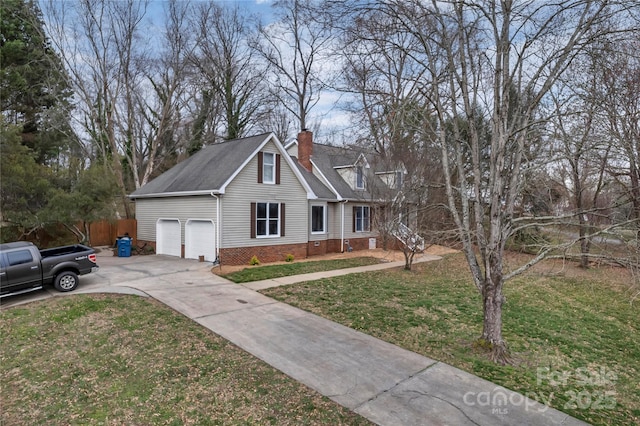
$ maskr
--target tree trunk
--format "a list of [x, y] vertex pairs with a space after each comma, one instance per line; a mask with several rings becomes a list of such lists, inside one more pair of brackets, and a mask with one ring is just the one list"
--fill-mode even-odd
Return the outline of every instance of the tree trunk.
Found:
[[589, 268], [589, 254], [590, 250], [591, 242], [588, 230], [589, 225], [586, 222], [584, 213], [579, 213], [579, 236], [581, 253], [580, 264], [581, 267], [587, 269]]
[[483, 346], [490, 350], [492, 361], [504, 365], [510, 363], [507, 347], [502, 335], [502, 306], [505, 300], [502, 292], [503, 284], [503, 280], [502, 271], [492, 267], [491, 275], [488, 273], [482, 286], [483, 308], [484, 317], [483, 322], [483, 330], [481, 338], [481, 342]]
[[412, 270], [412, 265], [415, 252], [414, 250], [410, 250], [405, 246], [404, 250], [403, 251], [405, 259], [405, 264], [404, 269], [410, 271]]
[[581, 243], [581, 255], [580, 266], [585, 269], [589, 269], [589, 255], [591, 243], [590, 245], [590, 239], [587, 237], [580, 237], [582, 238]]
[[83, 242], [84, 244], [91, 245], [90, 232], [90, 222], [86, 221], [83, 221], [84, 229], [85, 233], [85, 239]]

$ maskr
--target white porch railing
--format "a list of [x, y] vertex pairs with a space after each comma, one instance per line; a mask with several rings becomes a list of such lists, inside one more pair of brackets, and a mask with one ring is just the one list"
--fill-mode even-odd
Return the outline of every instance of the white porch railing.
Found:
[[417, 252], [422, 252], [425, 248], [425, 240], [419, 234], [408, 227], [402, 223], [398, 223], [394, 230], [393, 229], [392, 234], [408, 248], [412, 251]]

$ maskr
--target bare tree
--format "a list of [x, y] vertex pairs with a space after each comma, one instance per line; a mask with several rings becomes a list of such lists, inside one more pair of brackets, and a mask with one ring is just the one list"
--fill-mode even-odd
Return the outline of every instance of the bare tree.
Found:
[[144, 76], [151, 92], [138, 91], [139, 101], [137, 106], [143, 119], [140, 126], [140, 134], [136, 139], [138, 145], [131, 157], [131, 170], [136, 188], [145, 184], [165, 168], [173, 167], [176, 161], [176, 151], [182, 150], [184, 141], [179, 137], [185, 125], [185, 109], [191, 98], [186, 83], [186, 77], [189, 72], [189, 64], [187, 60], [193, 48], [189, 38], [188, 3], [171, 1], [165, 5], [164, 28], [161, 39], [161, 46], [156, 57], [152, 59], [149, 68]]
[[555, 89], [550, 94], [552, 114], [551, 123], [553, 137], [557, 144], [558, 160], [555, 172], [558, 184], [566, 187], [570, 202], [570, 211], [576, 213], [574, 217], [577, 221], [581, 256], [580, 264], [584, 269], [589, 267], [589, 256], [592, 242], [591, 235], [596, 232], [595, 223], [603, 211], [598, 211], [600, 199], [608, 183], [606, 172], [611, 148], [610, 138], [605, 134], [598, 104], [594, 102], [598, 89], [599, 82], [593, 76], [592, 56], [586, 55], [576, 60], [569, 69], [565, 78], [560, 79]]
[[291, 134], [295, 134], [295, 129], [294, 120], [288, 110], [278, 101], [272, 98], [265, 102], [266, 109], [264, 113], [260, 114], [260, 118], [256, 125], [256, 130], [266, 133], [269, 132], [273, 132], [282, 143], [286, 143]]
[[146, 19], [148, 2], [130, 0], [119, 2], [100, 0], [84, 0], [76, 2], [62, 2], [50, 1], [46, 6], [48, 28], [54, 47], [60, 54], [70, 76], [70, 84], [76, 95], [76, 126], [93, 158], [102, 159], [112, 170], [121, 193], [125, 215], [132, 216], [126, 196], [129, 191], [143, 185], [151, 178], [167, 154], [173, 151], [174, 133], [179, 124], [183, 98], [182, 82], [186, 54], [186, 18], [184, 6], [176, 2], [167, 3], [166, 27], [161, 37], [152, 38]]
[[405, 268], [410, 270], [414, 255], [425, 248], [425, 234], [432, 243], [440, 235], [442, 216], [442, 170], [436, 136], [432, 129], [433, 111], [424, 92], [424, 74], [426, 70], [419, 56], [415, 54], [420, 44], [413, 35], [398, 29], [394, 19], [382, 10], [373, 10], [367, 19], [349, 19], [343, 28], [343, 67], [340, 90], [351, 95], [352, 102], [346, 105], [352, 117], [352, 132], [359, 131], [358, 141], [366, 148], [375, 150], [387, 165], [384, 169], [400, 173], [398, 193], [391, 196], [376, 219], [378, 228], [383, 231], [383, 241], [389, 239], [401, 241], [400, 247], [405, 255]]
[[640, 100], [638, 96], [640, 92], [640, 59], [638, 55], [638, 48], [640, 44], [640, 38], [636, 37], [632, 40], [615, 42], [615, 46], [610, 43], [603, 44], [602, 59], [598, 64], [599, 70], [595, 78], [603, 83], [600, 96], [594, 99], [598, 108], [603, 109], [606, 115], [607, 129], [613, 140], [613, 148], [612, 159], [609, 163], [609, 171], [625, 191], [625, 198], [631, 206], [629, 217], [635, 225], [637, 247], [640, 248]]
[[320, 95], [327, 85], [326, 81], [331, 71], [323, 62], [331, 53], [333, 38], [329, 27], [315, 19], [317, 3], [312, 0], [279, 0], [273, 4], [277, 22], [267, 25], [259, 24], [257, 36], [252, 40], [252, 46], [270, 66], [269, 82], [272, 86], [271, 95], [299, 121], [300, 129], [310, 128], [310, 112], [320, 99]]
[[247, 18], [242, 13], [238, 6], [231, 8], [211, 2], [197, 5], [193, 10], [194, 26], [197, 30], [196, 48], [191, 59], [202, 76], [209, 94], [208, 103], [221, 107], [222, 119], [224, 125], [223, 138], [228, 140], [243, 136], [245, 132], [258, 119], [257, 115], [265, 106], [263, 93], [265, 89], [263, 83], [265, 67], [252, 49], [248, 45], [248, 31], [246, 25]]
[[410, 35], [397, 31], [382, 12], [372, 12], [371, 19], [355, 20], [346, 29], [344, 38], [342, 84], [341, 89], [348, 93], [352, 93], [355, 100], [348, 108], [356, 122], [360, 121], [365, 131], [366, 143], [371, 146], [384, 157], [399, 156], [404, 147], [410, 144], [417, 133], [418, 122], [424, 118], [421, 109], [419, 93], [420, 76], [425, 68], [415, 61], [410, 52], [415, 41]]
[[505, 248], [508, 240], [517, 230], [529, 228], [535, 220], [528, 216], [521, 216], [523, 179], [540, 145], [540, 107], [574, 58], [605, 31], [603, 23], [615, 14], [619, 22], [631, 3], [623, 1], [562, 0], [549, 4], [532, 1], [457, 1], [386, 0], [368, 9], [357, 2], [348, 6], [357, 12], [358, 19], [366, 20], [375, 13], [385, 15], [395, 30], [411, 36], [416, 41], [404, 47], [424, 68], [419, 81], [426, 106], [425, 112], [434, 115], [432, 132], [438, 136], [448, 205], [476, 287], [481, 296], [484, 316], [481, 342], [490, 349], [492, 359], [501, 363], [509, 362], [508, 350], [502, 334], [503, 287], [506, 281], [540, 261], [549, 251], [545, 249], [525, 264], [512, 270], [505, 268]]

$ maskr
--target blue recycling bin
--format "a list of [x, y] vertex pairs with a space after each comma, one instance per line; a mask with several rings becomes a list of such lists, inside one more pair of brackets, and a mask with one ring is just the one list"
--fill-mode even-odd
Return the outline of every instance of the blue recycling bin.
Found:
[[131, 255], [131, 238], [127, 237], [119, 237], [117, 240], [118, 257], [130, 257]]

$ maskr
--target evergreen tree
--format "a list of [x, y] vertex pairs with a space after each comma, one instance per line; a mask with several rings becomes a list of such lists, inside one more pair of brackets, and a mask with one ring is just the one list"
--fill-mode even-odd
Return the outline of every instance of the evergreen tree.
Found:
[[66, 74], [60, 59], [52, 49], [44, 31], [44, 24], [38, 4], [31, 0], [1, 0], [0, 5], [0, 109], [7, 123], [20, 126], [22, 143], [34, 151], [37, 163], [44, 164], [56, 158], [64, 148], [68, 147], [70, 131], [68, 113], [68, 100], [71, 95], [66, 79]]
[[0, 169], [2, 173], [0, 185], [0, 209], [1, 217], [0, 238], [2, 242], [25, 238], [42, 227], [44, 221], [40, 214], [47, 204], [53, 189], [50, 168], [36, 162], [32, 151], [21, 143], [19, 126], [8, 124], [0, 117]]

